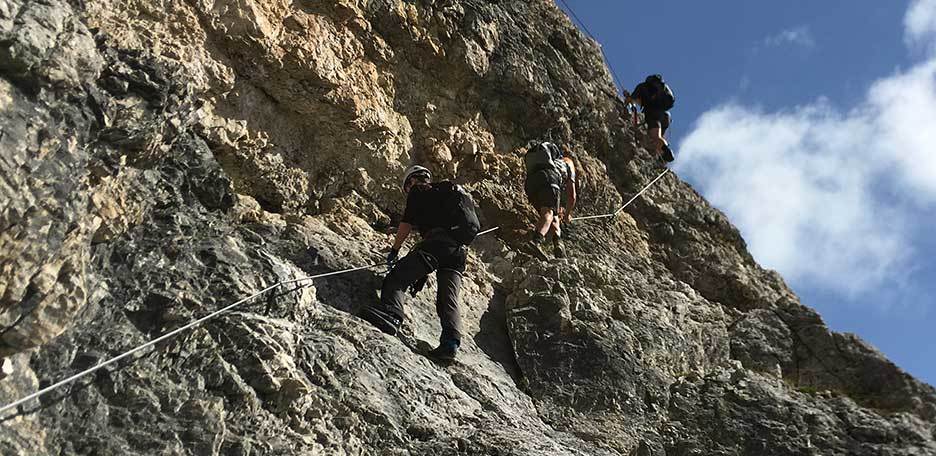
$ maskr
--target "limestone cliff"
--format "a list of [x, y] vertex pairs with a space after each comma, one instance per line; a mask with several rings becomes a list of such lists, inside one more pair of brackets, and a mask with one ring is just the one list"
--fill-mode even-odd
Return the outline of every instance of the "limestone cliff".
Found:
[[606, 93], [614, 89], [597, 44], [583, 37], [550, 1], [536, 0], [0, 0], [0, 356], [5, 358], [0, 401], [5, 404], [281, 280], [379, 262], [401, 211], [400, 172], [414, 161], [467, 186], [482, 208], [482, 223], [503, 228], [474, 244], [462, 296], [468, 339], [457, 363], [440, 367], [418, 353], [438, 336], [432, 284], [408, 305], [409, 319], [403, 337], [387, 337], [353, 315], [374, 298], [381, 270], [365, 270], [278, 290], [125, 362], [104, 369], [1, 418], [0, 450], [2, 454], [643, 455], [936, 455], [936, 394], [853, 335], [833, 333], [773, 272], [757, 266], [731, 222], [671, 173], [611, 222], [579, 222], [568, 236], [569, 258], [544, 264], [514, 248], [534, 217], [523, 196], [521, 154], [528, 140], [548, 138], [571, 145], [582, 175], [581, 215], [617, 208], [662, 169], [641, 145], [638, 132]]

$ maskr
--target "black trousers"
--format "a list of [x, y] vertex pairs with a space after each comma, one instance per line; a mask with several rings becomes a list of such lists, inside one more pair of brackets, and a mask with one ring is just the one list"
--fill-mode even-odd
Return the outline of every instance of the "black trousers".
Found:
[[664, 134], [670, 126], [671, 118], [669, 112], [655, 109], [644, 109], [645, 121], [648, 129], [661, 128], [661, 134]]
[[421, 242], [395, 265], [384, 280], [381, 292], [381, 302], [384, 308], [403, 319], [404, 315], [403, 305], [406, 291], [411, 285], [436, 270], [438, 286], [436, 308], [442, 329], [440, 340], [462, 340], [462, 326], [458, 301], [467, 254], [467, 248], [447, 239], [430, 239]]

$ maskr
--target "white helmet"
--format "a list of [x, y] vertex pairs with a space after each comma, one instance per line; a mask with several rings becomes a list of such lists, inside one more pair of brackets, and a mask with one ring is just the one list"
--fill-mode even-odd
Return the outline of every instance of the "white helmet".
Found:
[[430, 171], [426, 168], [422, 166], [418, 165], [413, 165], [405, 170], [403, 179], [401, 183], [401, 187], [405, 188], [406, 184], [412, 176], [413, 177], [422, 175], [431, 180], [431, 175]]

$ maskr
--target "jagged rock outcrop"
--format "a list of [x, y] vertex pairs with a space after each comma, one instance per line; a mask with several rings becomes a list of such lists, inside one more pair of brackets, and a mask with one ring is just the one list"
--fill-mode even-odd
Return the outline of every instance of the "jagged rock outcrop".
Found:
[[115, 364], [0, 417], [0, 454], [87, 454], [710, 455], [936, 455], [936, 391], [906, 374], [856, 337], [831, 332], [814, 311], [802, 305], [777, 274], [757, 266], [731, 222], [670, 173], [611, 222], [580, 222], [568, 234], [569, 258], [544, 264], [515, 249], [516, 239], [534, 217], [522, 193], [521, 151], [530, 139], [550, 138], [571, 145], [582, 175], [582, 213], [603, 213], [618, 206], [662, 170], [606, 93], [614, 89], [596, 43], [589, 41], [548, 1], [258, 0], [182, 0], [157, 2], [98, 0], [0, 0], [0, 356], [4, 357], [0, 402], [9, 402], [282, 280], [379, 262], [401, 210], [400, 171], [414, 160], [428, 165], [438, 177], [455, 179], [474, 192], [485, 225], [503, 228], [475, 242], [462, 295], [467, 335], [459, 361], [437, 366], [421, 354], [438, 336], [432, 283], [406, 307], [409, 318], [402, 337], [387, 337], [353, 315], [374, 298], [381, 270], [364, 270], [278, 289], [122, 363]]

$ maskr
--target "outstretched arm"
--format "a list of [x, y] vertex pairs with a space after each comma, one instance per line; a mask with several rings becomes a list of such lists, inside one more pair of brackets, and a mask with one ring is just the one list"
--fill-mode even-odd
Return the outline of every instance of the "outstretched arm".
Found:
[[646, 98], [646, 89], [642, 84], [638, 84], [635, 88], [633, 92], [627, 93], [627, 99], [626, 99], [628, 103], [635, 103], [643, 107], [643, 102]]
[[386, 260], [388, 267], [393, 267], [397, 260], [400, 249], [412, 230], [412, 225], [405, 222], [400, 223], [392, 246], [387, 256]]
[[409, 223], [404, 222], [400, 222], [393, 244], [392, 249], [398, 251], [411, 233], [413, 226]]

